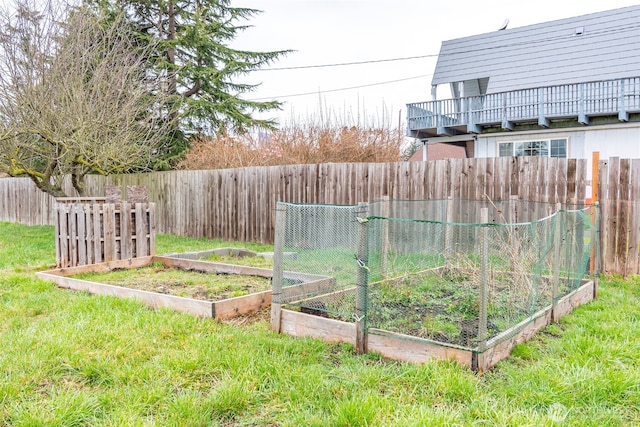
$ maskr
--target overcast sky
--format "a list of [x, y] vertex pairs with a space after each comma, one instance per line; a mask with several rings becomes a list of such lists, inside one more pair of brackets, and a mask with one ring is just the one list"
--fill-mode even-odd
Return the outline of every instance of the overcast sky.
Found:
[[288, 123], [293, 118], [300, 120], [326, 118], [327, 112], [344, 124], [382, 122], [397, 124], [399, 116], [404, 122], [405, 104], [429, 100], [432, 75], [442, 41], [495, 31], [509, 18], [508, 28], [512, 28], [633, 5], [638, 0], [585, 0], [579, 1], [539, 0], [526, 2], [513, 0], [455, 1], [397, 0], [232, 0], [232, 5], [260, 9], [262, 13], [247, 22], [253, 26], [236, 41], [233, 46], [253, 50], [296, 50], [270, 67], [280, 68], [382, 60], [418, 56], [424, 58], [335, 67], [261, 71], [251, 74], [245, 82], [262, 84], [256, 92], [245, 97], [252, 99], [278, 99], [285, 102], [284, 111], [267, 115]]

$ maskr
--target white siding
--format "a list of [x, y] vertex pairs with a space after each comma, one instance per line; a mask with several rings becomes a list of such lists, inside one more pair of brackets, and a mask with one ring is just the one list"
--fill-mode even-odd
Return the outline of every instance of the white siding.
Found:
[[640, 127], [628, 127], [630, 128], [596, 130], [585, 132], [584, 150], [589, 156], [592, 151], [600, 151], [600, 158], [618, 157], [623, 158], [640, 158]]
[[475, 157], [498, 157], [498, 143], [503, 142], [528, 141], [539, 139], [568, 138], [568, 158], [584, 158], [588, 160], [588, 179], [590, 179], [592, 154], [595, 150], [600, 152], [600, 159], [606, 159], [611, 157], [630, 158], [640, 158], [640, 126], [630, 124], [626, 127], [610, 127], [581, 129], [581, 128], [567, 129], [560, 131], [540, 133], [533, 132], [512, 134], [507, 132], [485, 136], [479, 134], [475, 143]]
[[[519, 89], [592, 81], [634, 77], [640, 75], [640, 5], [613, 10], [458, 39], [443, 42], [432, 82], [435, 85], [489, 77], [488, 94]], [[583, 29], [583, 35], [575, 35], [577, 27]]]

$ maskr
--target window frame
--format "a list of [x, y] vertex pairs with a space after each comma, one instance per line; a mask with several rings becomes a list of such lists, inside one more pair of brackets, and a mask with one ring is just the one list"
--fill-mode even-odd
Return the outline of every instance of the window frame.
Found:
[[[519, 140], [501, 141], [497, 142], [497, 157], [535, 157], [558, 158], [568, 158], [569, 152], [569, 137], [553, 137], [551, 138], [546, 138]], [[563, 140], [565, 144], [557, 144]], [[510, 150], [506, 147], [511, 146]]]

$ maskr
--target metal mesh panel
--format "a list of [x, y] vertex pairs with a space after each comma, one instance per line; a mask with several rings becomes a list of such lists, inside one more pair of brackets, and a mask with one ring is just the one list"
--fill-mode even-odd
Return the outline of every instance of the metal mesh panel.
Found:
[[521, 201], [516, 199], [504, 201], [476, 201], [448, 199], [420, 201], [383, 201], [360, 206], [324, 206], [279, 204], [279, 211], [286, 211], [282, 265], [284, 271], [282, 292], [274, 295], [274, 302], [295, 306], [309, 313], [346, 320], [364, 318], [368, 334], [382, 330], [453, 346], [476, 349], [507, 339], [517, 331], [517, 326], [552, 306], [562, 297], [578, 288], [590, 265], [592, 247], [596, 242], [595, 236], [597, 211], [594, 207], [568, 206], [555, 212], [556, 205]]
[[342, 318], [351, 318], [355, 312], [355, 287], [358, 275], [357, 245], [359, 229], [363, 230], [357, 218], [367, 218], [367, 206], [302, 205], [279, 203], [277, 213], [285, 217], [283, 230], [276, 230], [276, 235], [282, 238], [283, 246], [282, 261], [283, 275], [281, 292], [273, 296], [274, 302], [299, 307], [302, 311], [326, 316], [330, 314]]

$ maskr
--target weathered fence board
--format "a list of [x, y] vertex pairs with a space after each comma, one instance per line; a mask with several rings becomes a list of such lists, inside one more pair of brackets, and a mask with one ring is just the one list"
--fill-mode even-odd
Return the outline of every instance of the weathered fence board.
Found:
[[56, 239], [56, 262], [58, 267], [63, 268], [120, 260], [124, 259], [154, 255], [155, 251], [155, 234], [154, 219], [155, 205], [151, 203], [137, 203], [133, 205], [127, 202], [122, 202], [117, 204], [108, 203], [94, 204], [80, 203], [76, 204], [66, 203], [57, 204], [54, 208]]
[[599, 161], [599, 175], [598, 198], [602, 206], [601, 233], [602, 268], [604, 272], [627, 275], [632, 274], [640, 274], [640, 257], [639, 253], [640, 245], [640, 159], [621, 159], [613, 156], [612, 158]]

